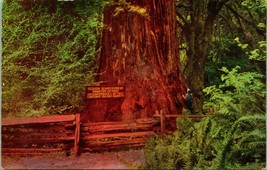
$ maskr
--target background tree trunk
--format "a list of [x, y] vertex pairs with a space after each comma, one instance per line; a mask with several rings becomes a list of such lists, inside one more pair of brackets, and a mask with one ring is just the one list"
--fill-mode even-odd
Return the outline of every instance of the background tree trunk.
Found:
[[[156, 110], [165, 110], [171, 114], [181, 114], [183, 105], [182, 94], [186, 93], [186, 84], [180, 69], [180, 62], [178, 54], [178, 45], [176, 33], [176, 17], [174, 0], [164, 1], [166, 0], [143, 0], [141, 1], [129, 0], [127, 4], [121, 5], [114, 5], [106, 7], [104, 14], [104, 25], [102, 43], [102, 48], [100, 60], [99, 73], [97, 80], [102, 85], [125, 85], [126, 89], [125, 99], [104, 99], [88, 100], [86, 103], [86, 108], [83, 115], [83, 120], [94, 121], [114, 121], [119, 120], [130, 121], [137, 118], [150, 117], [154, 114]], [[113, 16], [117, 8], [121, 11], [117, 16]], [[146, 10], [146, 15], [139, 12]], [[130, 9], [138, 9], [134, 11]]]
[[[193, 96], [193, 107], [194, 113], [203, 113], [204, 92], [203, 94], [204, 84], [204, 76], [205, 64], [208, 54], [208, 49], [212, 38], [213, 28], [214, 23], [216, 18], [218, 14], [222, 8], [229, 0], [200, 0], [196, 1], [182, 1], [182, 3], [188, 3], [189, 9], [190, 20], [187, 20], [185, 16], [182, 15], [182, 12], [181, 7], [185, 7], [179, 3], [178, 14], [180, 21], [179, 25], [183, 31], [185, 36], [185, 40], [187, 47], [186, 51], [187, 61], [186, 65], [184, 69], [184, 75], [189, 88], [192, 90]], [[179, 14], [179, 8], [181, 11]]]

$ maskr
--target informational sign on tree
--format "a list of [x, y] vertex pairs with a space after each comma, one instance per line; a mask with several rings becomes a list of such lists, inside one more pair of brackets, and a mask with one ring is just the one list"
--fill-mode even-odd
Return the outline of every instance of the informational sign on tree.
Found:
[[125, 86], [87, 86], [86, 89], [86, 99], [93, 99], [110, 98], [121, 98], [125, 97]]

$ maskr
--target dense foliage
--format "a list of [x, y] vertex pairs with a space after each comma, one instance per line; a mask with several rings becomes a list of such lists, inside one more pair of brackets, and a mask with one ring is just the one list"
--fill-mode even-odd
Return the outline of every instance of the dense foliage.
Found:
[[2, 35], [3, 43], [2, 76], [3, 83], [2, 96], [3, 105], [2, 110], [3, 116], [34, 116], [48, 114], [61, 114], [67, 112], [76, 112], [81, 110], [83, 106], [84, 87], [91, 84], [94, 72], [97, 66], [96, 61], [98, 57], [99, 49], [98, 51], [101, 32], [102, 15], [101, 14], [102, 9], [97, 0], [93, 1], [89, 1], [61, 2], [53, 0], [49, 1], [44, 0], [36, 1], [12, 1], [3, 1], [3, 31]]
[[210, 98], [206, 103], [205, 107], [214, 107], [215, 111], [214, 115], [204, 118], [200, 121], [194, 121], [184, 117], [177, 120], [178, 131], [166, 138], [156, 138], [149, 141], [146, 147], [146, 152], [147, 168], [158, 169], [212, 169], [260, 169], [265, 167], [266, 151], [266, 132], [265, 97], [266, 99], [265, 85], [262, 81], [263, 76], [257, 73], [250, 72], [242, 73], [237, 73], [238, 67], [230, 71], [225, 68], [222, 69], [226, 74], [222, 76], [223, 83], [219, 87], [213, 86], [205, 88], [205, 92]]
[[195, 112], [202, 113], [203, 100], [205, 100], [203, 90], [206, 86], [215, 85], [213, 84], [219, 85], [220, 81], [219, 80], [221, 72], [217, 70], [224, 66], [229, 68], [233, 68], [237, 65], [239, 65], [243, 71], [254, 71], [255, 68], [262, 73], [265, 74], [265, 62], [255, 61], [248, 61], [237, 46], [233, 41], [236, 37], [240, 38], [241, 42], [248, 44], [250, 49], [258, 48], [257, 42], [264, 41], [266, 38], [265, 34], [266, 30], [265, 24], [266, 20], [266, 2], [263, 0], [199, 0], [195, 1], [189, 0], [175, 0], [176, 6], [178, 29], [178, 36], [180, 43], [180, 47], [182, 62], [183, 73], [187, 81], [188, 85], [196, 97], [193, 105]]
[[[258, 1], [242, 0], [234, 0], [226, 4], [225, 8], [221, 8], [219, 17], [212, 22], [214, 31], [210, 43], [205, 70], [205, 109], [214, 108], [214, 115], [197, 121], [184, 118], [177, 120], [178, 131], [165, 138], [154, 138], [149, 141], [145, 150], [147, 164], [147, 168], [160, 169], [237, 169], [241, 168], [252, 169], [260, 169], [265, 167], [266, 133], [266, 118], [265, 114], [266, 98], [265, 72], [266, 68], [266, 42], [263, 41], [265, 24], [261, 22], [265, 13], [265, 8], [263, 0]], [[102, 14], [103, 6], [111, 2], [95, 0], [75, 0], [75, 2], [62, 2], [54, 0], [22, 1], [11, 0], [3, 2], [2, 55], [2, 117], [37, 116], [51, 114], [61, 114], [81, 111], [83, 106], [84, 86], [94, 83], [93, 77], [98, 65], [97, 63], [100, 49]], [[180, 13], [177, 19], [196, 32], [183, 32], [179, 29], [181, 44], [181, 49], [186, 49], [198, 47], [194, 41], [203, 42], [201, 33], [198, 39], [191, 36], [199, 33], [199, 26], [205, 23], [199, 23], [200, 19], [190, 20], [195, 17], [199, 17], [198, 12], [207, 11], [203, 6], [196, 4], [202, 2], [211, 3], [220, 1], [182, 1], [176, 0]], [[146, 16], [142, 8], [138, 8], [126, 4], [129, 11]], [[187, 53], [183, 52], [184, 69], [192, 60], [187, 59]], [[194, 49], [195, 55], [199, 53], [203, 48]], [[198, 62], [198, 58], [192, 55], [194, 62]], [[117, 8], [116, 15], [120, 12], [121, 8]], [[123, 0], [120, 0], [119, 3], [127, 3]], [[187, 44], [185, 38], [189, 38]]]
[[[256, 169], [266, 168], [266, 117], [265, 113], [266, 109], [266, 75], [264, 75], [266, 70], [266, 42], [258, 38], [258, 43], [247, 41], [243, 38], [239, 39], [233, 37], [241, 34], [230, 33], [220, 28], [224, 37], [214, 36], [212, 41], [208, 59], [205, 69], [205, 83], [208, 87], [203, 90], [206, 95], [206, 100], [204, 106], [205, 110], [213, 110], [215, 114], [197, 121], [189, 119], [185, 117], [177, 120], [177, 125], [178, 131], [166, 138], [153, 138], [147, 143], [145, 152], [147, 163], [147, 168], [156, 169]], [[240, 39], [247, 43], [242, 44]]]
[[241, 44], [239, 37], [231, 40], [230, 36], [213, 39], [211, 48], [209, 54], [209, 59], [206, 66], [206, 84], [210, 85], [203, 90], [206, 95], [206, 100], [204, 106], [205, 110], [214, 110], [213, 115], [198, 121], [189, 119], [185, 117], [177, 120], [177, 125], [178, 131], [166, 138], [155, 138], [150, 140], [146, 147], [146, 152], [147, 168], [158, 169], [162, 169], [166, 168], [171, 169], [261, 169], [266, 166], [266, 117], [265, 113], [266, 109], [266, 75], [264, 75], [266, 68], [261, 64], [266, 62], [266, 41], [260, 41], [253, 44], [253, 48], [248, 44]]
[[[220, 85], [220, 78], [223, 73], [219, 68], [226, 67], [229, 69], [233, 69], [237, 66], [240, 66], [240, 72], [252, 72], [256, 71], [264, 75], [266, 71], [266, 45], [265, 47], [266, 41], [265, 31], [266, 25], [265, 26], [266, 14], [266, 3], [262, 0], [235, 0], [230, 2], [223, 8], [214, 25], [214, 31], [212, 41], [210, 41], [210, 45], [208, 57], [205, 66], [205, 86], [216, 85]], [[248, 55], [249, 52], [249, 58]]]

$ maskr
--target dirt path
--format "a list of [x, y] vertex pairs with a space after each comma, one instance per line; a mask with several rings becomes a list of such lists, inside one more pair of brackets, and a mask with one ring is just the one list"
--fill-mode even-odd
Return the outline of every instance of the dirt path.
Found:
[[145, 163], [144, 153], [143, 150], [130, 150], [128, 151], [111, 152], [93, 153], [86, 153], [80, 154], [82, 155], [78, 157], [72, 156], [65, 156], [61, 154], [54, 154], [39, 156], [28, 157], [16, 156], [17, 157], [11, 156], [6, 156], [2, 157], [2, 168], [5, 169], [137, 169], [142, 167]]

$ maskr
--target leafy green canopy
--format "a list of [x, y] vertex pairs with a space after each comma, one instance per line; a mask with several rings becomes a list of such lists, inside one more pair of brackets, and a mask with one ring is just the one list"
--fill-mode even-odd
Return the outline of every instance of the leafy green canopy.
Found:
[[[205, 86], [218, 85], [220, 84], [220, 78], [223, 73], [219, 68], [226, 67], [229, 69], [233, 69], [236, 65], [240, 66], [240, 72], [252, 72], [256, 71], [262, 74], [266, 74], [266, 33], [266, 23], [265, 25], [266, 17], [266, 2], [263, 0], [236, 0], [234, 1], [229, 1], [221, 11], [214, 23], [213, 28], [214, 31], [210, 42], [208, 58], [205, 64]], [[244, 50], [244, 49], [250, 50], [251, 54], [249, 58]]]
[[67, 112], [75, 112], [81, 110], [83, 104], [84, 90], [84, 86], [91, 84], [99, 52], [99, 39], [101, 32], [102, 24], [101, 6], [97, 0], [91, 1], [75, 0], [75, 2], [59, 2], [54, 0], [48, 1], [44, 0], [36, 1], [12, 1], [3, 1], [3, 29], [2, 38], [3, 42], [2, 75], [3, 88], [2, 91], [2, 99], [3, 103], [2, 112], [4, 117], [9, 116], [34, 116], [48, 114], [61, 114]]

